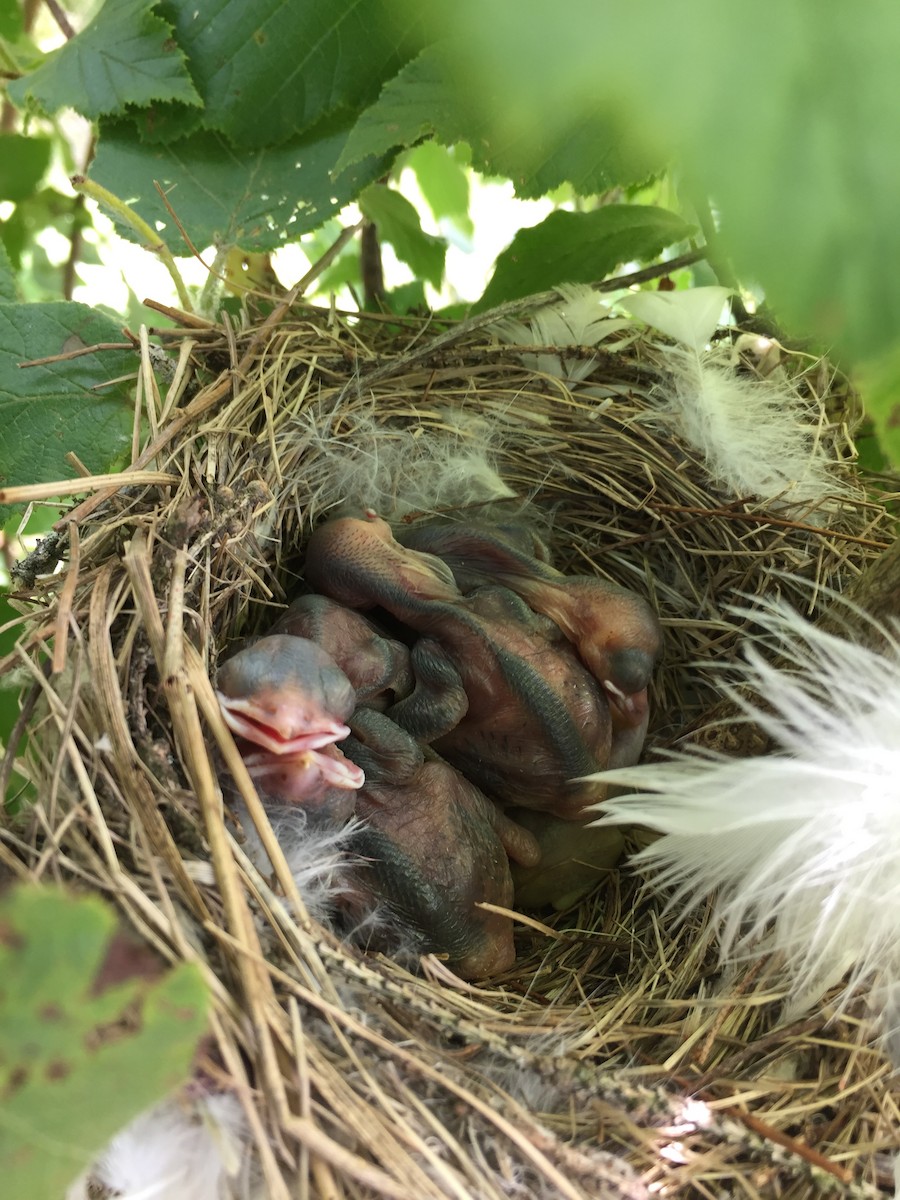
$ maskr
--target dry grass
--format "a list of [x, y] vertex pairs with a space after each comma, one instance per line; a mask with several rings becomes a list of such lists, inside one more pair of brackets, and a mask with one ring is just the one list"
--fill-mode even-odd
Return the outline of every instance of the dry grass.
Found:
[[[398, 437], [405, 447], [436, 432], [477, 443], [488, 432], [505, 482], [543, 514], [560, 567], [598, 572], [648, 595], [663, 617], [668, 648], [655, 685], [653, 742], [661, 745], [696, 725], [717, 700], [720, 667], [735, 657], [743, 630], [725, 607], [744, 595], [778, 592], [814, 615], [823, 589], [843, 590], [894, 535], [888, 511], [858, 490], [811, 513], [763, 510], [755, 501], [710, 495], [702, 467], [655, 413], [651, 395], [666, 376], [666, 346], [647, 334], [599, 353], [589, 382], [608, 396], [573, 394], [558, 379], [535, 375], [483, 328], [467, 331], [298, 309], [246, 330], [198, 324], [162, 335], [179, 365], [159, 395], [145, 346], [137, 393], [147, 433], [133, 467], [164, 474], [96, 490], [59, 524], [69, 574], [26, 579], [30, 613], [14, 663], [31, 675], [26, 769], [41, 797], [28, 819], [1, 832], [1, 861], [15, 876], [60, 881], [107, 896], [164, 959], [197, 962], [211, 983], [214, 1037], [204, 1068], [244, 1103], [268, 1197], [330, 1200], [545, 1197], [874, 1196], [890, 1185], [898, 1115], [887, 1063], [867, 1044], [871, 1031], [861, 1020], [828, 1025], [828, 1008], [792, 1025], [779, 1024], [777, 976], [764, 970], [723, 978], [698, 918], [678, 926], [626, 871], [576, 910], [520, 927], [517, 969], [484, 989], [461, 983], [433, 958], [416, 975], [390, 960], [349, 950], [308, 916], [217, 708], [209, 676], [223, 647], [266, 625], [291, 593], [305, 536], [353, 475], [348, 467]], [[848, 400], [825, 364], [796, 359], [789, 364], [800, 393], [821, 413], [821, 437], [837, 457], [850, 458]], [[264, 879], [247, 860], [218, 786], [230, 772], [276, 868]]]

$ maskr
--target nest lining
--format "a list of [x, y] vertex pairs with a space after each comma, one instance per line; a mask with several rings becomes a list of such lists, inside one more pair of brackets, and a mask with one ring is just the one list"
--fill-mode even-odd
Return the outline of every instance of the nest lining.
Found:
[[[41, 797], [26, 823], [3, 830], [2, 859], [15, 875], [59, 879], [107, 895], [165, 960], [199, 962], [212, 984], [214, 1051], [204, 1066], [210, 1078], [242, 1099], [265, 1196], [570, 1197], [668, 1195], [878, 1195], [898, 1113], [862, 1018], [826, 1027], [828, 1011], [779, 1027], [776, 970], [722, 979], [700, 917], [677, 925], [626, 871], [572, 912], [521, 924], [516, 969], [484, 989], [462, 985], [433, 957], [416, 974], [379, 955], [358, 955], [309, 918], [276, 845], [266, 841], [276, 876], [264, 879], [245, 856], [239, 828], [223, 818], [218, 776], [232, 774], [265, 843], [267, 824], [217, 711], [208, 677], [224, 648], [271, 623], [296, 584], [303, 540], [315, 523], [354, 490], [406, 517], [445, 509], [431, 490], [434, 433], [457, 449], [487, 450], [508, 487], [540, 517], [562, 570], [597, 573], [646, 594], [663, 618], [667, 652], [654, 685], [652, 743], [663, 746], [699, 723], [717, 699], [722, 664], [734, 658], [749, 621], [725, 610], [741, 597], [777, 593], [814, 615], [824, 589], [842, 590], [890, 538], [887, 510], [867, 499], [847, 468], [843, 496], [801, 513], [711, 491], [704, 465], [657, 413], [653, 394], [666, 380], [667, 345], [647, 332], [622, 337], [618, 348], [565, 351], [596, 360], [578, 389], [529, 369], [487, 329], [454, 338], [427, 327], [302, 310], [257, 327], [177, 331], [182, 365], [164, 398], [138, 390], [149, 416], [153, 465], [179, 482], [95, 497], [70, 514], [69, 583], [44, 576], [30, 592], [37, 614], [23, 640], [39, 700], [31, 724], [26, 769]], [[835, 459], [851, 458], [848, 401], [823, 365], [787, 360], [798, 394], [819, 413], [820, 437]], [[47, 672], [46, 641], [68, 627], [66, 668]], [[401, 445], [403, 476], [387, 446]], [[700, 1123], [689, 1101], [706, 1103]], [[446, 499], [460, 505], [459, 480]]]

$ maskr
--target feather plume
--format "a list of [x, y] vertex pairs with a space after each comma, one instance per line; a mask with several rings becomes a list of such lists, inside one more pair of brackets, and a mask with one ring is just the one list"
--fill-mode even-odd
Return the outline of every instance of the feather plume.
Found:
[[[896, 631], [878, 629], [887, 646], [882, 655], [811, 625], [787, 607], [771, 601], [752, 616], [765, 630], [762, 641], [781, 656], [777, 666], [751, 645], [740, 681], [765, 700], [765, 708], [747, 700], [732, 685], [725, 689], [778, 746], [777, 754], [739, 760], [700, 750], [671, 754], [669, 760], [605, 773], [606, 780], [640, 789], [597, 806], [605, 815], [599, 823], [643, 824], [665, 835], [633, 859], [659, 888], [675, 888], [668, 908], [691, 909], [716, 892], [714, 915], [725, 962], [774, 951], [783, 953], [795, 1012], [809, 1006], [849, 972], [840, 1007], [860, 983], [881, 984], [881, 1006], [900, 991], [900, 646]], [[885, 1016], [889, 1033], [896, 1006], [891, 1002]]]
[[[587, 285], [562, 284], [557, 289], [561, 297], [559, 302], [544, 306], [535, 311], [528, 324], [511, 319], [497, 322], [494, 328], [501, 340], [510, 344], [558, 347], [593, 347], [613, 333], [633, 325], [632, 321], [611, 317], [609, 307], [602, 302], [600, 294]], [[564, 355], [547, 353], [521, 355], [523, 364], [531, 370], [563, 379], [570, 383], [582, 381], [592, 372], [596, 359], [579, 356], [569, 359]]]
[[247, 1178], [246, 1125], [241, 1106], [234, 1096], [221, 1094], [202, 1097], [189, 1109], [174, 1099], [163, 1103], [138, 1116], [112, 1140], [88, 1173], [68, 1190], [66, 1200], [84, 1200], [102, 1190], [116, 1200], [252, 1200], [255, 1191]]
[[[310, 916], [321, 923], [328, 924], [347, 889], [346, 874], [350, 843], [361, 822], [353, 820], [342, 826], [323, 821], [310, 820], [308, 812], [300, 805], [268, 806], [267, 815]], [[263, 875], [272, 872], [272, 865], [253, 824], [239, 800], [232, 798], [232, 804], [244, 830], [246, 855]]]
[[637, 292], [618, 301], [623, 308], [676, 341], [665, 359], [672, 383], [656, 396], [662, 411], [675, 419], [682, 438], [701, 455], [713, 484], [738, 497], [751, 496], [767, 501], [778, 498], [781, 504], [814, 509], [829, 496], [846, 494], [846, 485], [839, 479], [821, 441], [818, 409], [809, 406], [784, 374], [774, 370], [762, 379], [735, 372], [731, 345], [711, 349], [708, 344], [721, 317], [728, 289], [713, 287], [666, 293]]
[[309, 451], [303, 455], [304, 482], [314, 496], [312, 507], [321, 513], [343, 507], [372, 508], [387, 519], [398, 520], [412, 512], [425, 514], [510, 499], [515, 495], [496, 471], [494, 461], [502, 436], [502, 417], [489, 422], [470, 413], [454, 410], [436, 414], [437, 419], [392, 426], [380, 421], [374, 407], [355, 412], [351, 428], [343, 412], [339, 425], [335, 416], [312, 409], [297, 423], [296, 437]]
[[[267, 816], [310, 916], [352, 944], [364, 948], [374, 946], [414, 969], [423, 951], [423, 938], [370, 893], [366, 879], [369, 861], [356, 851], [353, 840], [366, 823], [356, 817], [342, 826], [310, 819], [308, 812], [300, 805], [267, 807]], [[245, 852], [257, 870], [265, 874], [271, 873], [272, 865], [255, 829], [239, 800], [232, 798], [231, 802], [245, 830]]]

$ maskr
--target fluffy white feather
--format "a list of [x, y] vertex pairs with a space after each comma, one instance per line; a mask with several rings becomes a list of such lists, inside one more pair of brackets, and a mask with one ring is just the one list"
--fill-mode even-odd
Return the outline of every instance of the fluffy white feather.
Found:
[[[558, 288], [560, 302], [539, 308], [532, 316], [528, 324], [511, 319], [498, 322], [494, 328], [501, 340], [512, 344], [559, 347], [593, 347], [613, 333], [633, 325], [631, 321], [611, 317], [609, 307], [602, 302], [600, 294], [587, 285], [562, 284]], [[530, 370], [564, 379], [571, 383], [585, 379], [594, 367], [595, 359], [547, 353], [522, 355], [522, 361]]]
[[[356, 818], [341, 826], [311, 821], [301, 805], [267, 808], [271, 824], [310, 916], [360, 948], [375, 947], [414, 967], [423, 951], [422, 938], [393, 914], [388, 906], [375, 900], [366, 887], [367, 861], [353, 848], [353, 839], [364, 823]], [[266, 874], [272, 871], [272, 865], [253, 825], [239, 800], [233, 798], [232, 803], [245, 831], [245, 852], [258, 871]]]
[[687, 348], [700, 354], [706, 347], [722, 320], [724, 308], [731, 291], [718, 285], [671, 292], [645, 291], [630, 293], [618, 301], [619, 306]]
[[[787, 665], [774, 665], [751, 645], [741, 678], [771, 709], [746, 702], [732, 687], [726, 689], [778, 745], [778, 753], [745, 760], [699, 752], [673, 754], [669, 760], [606, 773], [607, 780], [640, 789], [602, 804], [603, 822], [647, 825], [665, 835], [635, 857], [658, 887], [675, 888], [669, 909], [688, 910], [716, 892], [714, 909], [724, 961], [777, 950], [784, 954], [795, 1009], [808, 1006], [849, 972], [842, 1004], [859, 983], [881, 983], [883, 997], [900, 992], [900, 641], [891, 633], [883, 656], [811, 625], [790, 609], [772, 603], [754, 617], [768, 634], [762, 640], [787, 660]], [[896, 1020], [889, 1010], [887, 1026]]]
[[[269, 820], [309, 914], [320, 923], [330, 923], [340, 898], [347, 891], [346, 876], [349, 843], [360, 822], [353, 821], [341, 826], [310, 821], [307, 811], [300, 805], [267, 808]], [[244, 847], [248, 857], [262, 874], [272, 872], [272, 865], [253, 824], [240, 801], [232, 800], [235, 810], [241, 821], [246, 840]]]
[[119, 1200], [250, 1200], [252, 1189], [247, 1178], [245, 1119], [238, 1101], [233, 1096], [222, 1094], [199, 1098], [191, 1109], [172, 1099], [140, 1115], [112, 1140], [88, 1173], [68, 1191], [66, 1200], [86, 1200], [102, 1188]]
[[672, 384], [656, 396], [662, 410], [676, 420], [681, 437], [701, 455], [712, 482], [734, 496], [772, 500], [777, 497], [781, 504], [814, 508], [829, 496], [843, 495], [846, 491], [821, 443], [818, 410], [808, 404], [780, 371], [763, 378], [753, 378], [735, 372], [730, 346], [709, 349], [708, 342], [719, 321], [728, 291], [718, 287], [666, 293], [636, 293], [620, 300], [620, 305], [679, 343], [669, 351], [666, 362]]
[[438, 512], [507, 499], [515, 495], [495, 470], [494, 459], [502, 432], [502, 417], [490, 422], [460, 410], [433, 414], [430, 420], [418, 419], [413, 412], [404, 425], [379, 421], [375, 406], [346, 415], [310, 410], [296, 430], [298, 441], [310, 451], [300, 459], [305, 483], [313, 493], [312, 510], [323, 512], [343, 506], [373, 509], [386, 518], [397, 520], [412, 512]]

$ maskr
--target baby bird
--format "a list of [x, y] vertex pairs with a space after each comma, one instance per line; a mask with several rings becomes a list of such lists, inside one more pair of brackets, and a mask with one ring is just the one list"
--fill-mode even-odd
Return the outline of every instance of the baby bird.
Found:
[[262, 749], [245, 752], [245, 763], [267, 799], [285, 803], [299, 803], [325, 811], [336, 819], [343, 819], [352, 812], [353, 794], [363, 783], [363, 772], [333, 745], [347, 737], [351, 728], [345, 723], [356, 706], [355, 692], [348, 679], [324, 650], [304, 638], [280, 634], [264, 637], [234, 655], [219, 668], [216, 681], [217, 694], [225, 722], [242, 741]]
[[423, 636], [411, 655], [417, 684], [412, 694], [388, 710], [412, 735], [428, 742], [482, 788], [506, 803], [548, 811], [566, 819], [577, 819], [585, 806], [603, 799], [606, 786], [598, 781], [570, 782], [608, 765], [611, 740], [609, 708], [595, 680], [579, 661], [553, 622], [537, 614], [506, 587], [483, 587], [463, 597], [446, 566], [434, 557], [404, 548], [395, 540], [389, 525], [372, 514], [328, 521], [314, 532], [307, 547], [306, 576], [309, 585], [343, 603], [362, 608], [378, 606]]
[[352, 837], [348, 847], [368, 861], [352, 877], [357, 901], [370, 908], [374, 900], [383, 902], [404, 927], [418, 931], [427, 950], [446, 954], [460, 975], [474, 980], [509, 969], [515, 958], [511, 917], [479, 909], [481, 901], [508, 909], [514, 898], [508, 855], [521, 863], [534, 865], [539, 853], [531, 834], [508, 818], [471, 783], [380, 712], [360, 708], [352, 719], [353, 733], [345, 745], [346, 751], [364, 770], [367, 781], [357, 795], [356, 814], [364, 824]]
[[323, 649], [349, 680], [355, 691], [357, 704], [382, 710], [390, 704], [410, 694], [413, 684], [408, 647], [382, 633], [372, 622], [357, 612], [321, 595], [306, 595], [296, 599], [278, 619], [270, 632], [274, 634], [287, 634], [308, 639]]
[[606, 880], [622, 857], [625, 837], [618, 828], [596, 825], [596, 813], [591, 813], [580, 822], [564, 821], [549, 814], [522, 809], [512, 809], [508, 814], [533, 834], [540, 849], [540, 861], [535, 864], [512, 864], [516, 907], [525, 910], [539, 909], [550, 906], [558, 910], [566, 909]]
[[[545, 548], [525, 523], [502, 526], [472, 523], [426, 523], [397, 530], [398, 539], [408, 548], [439, 557], [449, 567], [459, 588], [466, 593], [485, 584], [499, 584], [518, 594], [535, 611], [551, 619], [575, 647], [580, 658], [603, 687], [611, 708], [614, 731], [612, 765], [631, 765], [640, 755], [648, 720], [647, 688], [661, 648], [661, 631], [657, 617], [641, 597], [606, 581], [590, 576], [566, 576], [549, 565]], [[524, 548], [532, 543], [533, 553]]]

